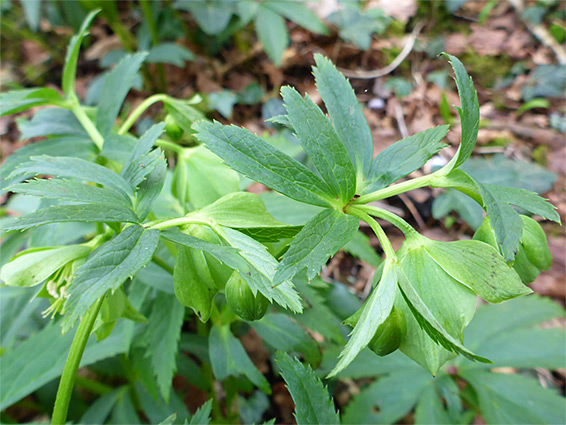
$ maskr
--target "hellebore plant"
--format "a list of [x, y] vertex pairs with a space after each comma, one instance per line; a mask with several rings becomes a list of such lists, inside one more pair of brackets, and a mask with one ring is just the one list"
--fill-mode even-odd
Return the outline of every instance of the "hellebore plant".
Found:
[[[327, 58], [315, 54], [314, 76], [328, 116], [309, 98], [286, 86], [281, 91], [287, 113], [271, 119], [295, 132], [316, 171], [291, 158], [246, 129], [208, 121], [188, 102], [157, 94], [147, 99], [116, 127], [121, 106], [147, 54], [128, 54], [104, 79], [98, 102], [94, 108], [82, 106], [74, 90], [79, 49], [95, 12], [88, 16], [79, 32], [71, 41], [63, 70], [62, 93], [49, 88], [19, 90], [1, 94], [1, 115], [11, 114], [41, 105], [56, 106], [36, 114], [35, 124], [56, 118], [71, 130], [21, 150], [3, 165], [3, 187], [15, 193], [41, 197], [40, 209], [2, 222], [3, 231], [29, 231], [39, 226], [67, 223], [97, 223], [76, 236], [87, 242], [36, 247], [22, 251], [0, 270], [0, 277], [8, 286], [25, 287], [43, 285], [37, 296], [48, 298], [52, 303], [46, 314], [59, 315], [63, 333], [77, 328], [60, 383], [52, 423], [65, 423], [74, 381], [89, 336], [94, 332], [99, 341], [109, 337], [120, 317], [140, 322], [148, 321], [139, 310], [149, 291], [136, 289], [132, 279], [152, 261], [173, 275], [175, 297], [162, 291], [154, 299], [146, 344], [152, 350], [151, 362], [161, 395], [168, 400], [175, 369], [175, 354], [186, 307], [191, 307], [201, 322], [214, 321], [209, 341], [221, 341], [244, 360], [234, 366], [259, 388], [269, 393], [269, 383], [255, 368], [228, 327], [233, 320], [258, 321], [273, 304], [294, 313], [301, 313], [304, 305], [292, 279], [304, 269], [309, 280], [316, 277], [327, 260], [356, 235], [361, 219], [377, 234], [386, 258], [374, 276], [374, 289], [361, 309], [345, 322], [354, 328], [330, 377], [345, 369], [366, 345], [382, 356], [398, 349], [434, 374], [446, 361], [460, 354], [478, 362], [489, 362], [464, 346], [463, 331], [475, 313], [476, 295], [494, 304], [532, 292], [525, 284], [550, 264], [544, 234], [536, 221], [520, 215], [511, 205], [550, 220], [560, 221], [553, 206], [530, 191], [479, 183], [458, 168], [473, 152], [479, 124], [478, 99], [471, 80], [460, 61], [449, 54], [460, 96], [461, 143], [453, 159], [440, 170], [422, 177], [395, 183], [420, 167], [443, 148], [448, 126], [431, 128], [397, 142], [373, 158], [373, 138], [351, 86]], [[476, 200], [488, 214], [474, 241], [440, 242], [423, 237], [399, 216], [370, 203], [426, 186], [457, 189]], [[300, 202], [323, 208], [302, 227], [275, 220], [258, 195], [240, 191], [240, 174]], [[162, 101], [168, 114], [167, 123], [154, 124], [140, 138], [129, 133], [132, 126], [148, 106]], [[386, 220], [401, 230], [407, 239], [397, 253], [375, 218]], [[170, 196], [164, 189], [168, 172], [162, 148], [176, 154], [177, 162], [172, 178]], [[226, 364], [212, 366], [218, 379], [228, 376]], [[176, 142], [184, 136], [194, 144], [197, 138], [203, 145], [184, 146]], [[160, 257], [162, 250], [175, 258], [173, 267]], [[294, 368], [293, 360], [278, 355], [278, 363]], [[161, 342], [169, 349], [165, 358], [155, 351]], [[38, 127], [35, 135], [52, 136], [56, 133]], [[294, 379], [287, 368], [283, 373], [286, 380]], [[33, 179], [39, 175], [54, 176], [49, 179]]]

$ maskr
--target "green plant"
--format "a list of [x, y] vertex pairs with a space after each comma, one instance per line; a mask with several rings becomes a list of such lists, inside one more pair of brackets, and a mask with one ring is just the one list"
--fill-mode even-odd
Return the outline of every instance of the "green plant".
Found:
[[235, 2], [224, 0], [176, 0], [174, 5], [176, 9], [189, 11], [193, 16], [202, 31], [209, 36], [215, 37], [219, 40], [225, 40], [238, 31], [245, 27], [253, 21], [257, 36], [269, 58], [277, 65], [281, 65], [284, 51], [289, 46], [289, 36], [285, 19], [290, 20], [314, 33], [327, 34], [327, 29], [323, 22], [301, 1], [290, 2], [279, 0], [268, 0], [264, 1], [246, 0]]
[[[86, 423], [141, 423], [140, 412], [150, 423], [185, 421], [190, 415], [171, 383], [177, 371], [212, 399], [191, 417], [191, 423], [205, 423], [209, 414], [217, 421], [233, 422], [244, 416], [242, 407], [271, 393], [270, 383], [251, 361], [238, 336], [251, 326], [269, 349], [296, 403], [297, 423], [334, 423], [340, 421], [329, 394], [313, 371], [322, 361], [318, 343], [304, 328], [318, 332], [327, 342], [342, 348], [345, 342], [338, 318], [355, 328], [329, 378], [344, 372], [368, 344], [383, 355], [397, 348], [434, 374], [458, 354], [482, 362], [489, 361], [464, 347], [462, 333], [474, 314], [477, 294], [493, 303], [531, 292], [509, 265], [520, 243], [526, 252], [532, 248], [522, 235], [524, 221], [510, 204], [549, 219], [560, 220], [552, 206], [531, 192], [478, 182], [459, 168], [473, 151], [479, 122], [477, 96], [461, 62], [450, 56], [461, 98], [462, 142], [455, 157], [443, 168], [427, 176], [395, 184], [443, 148], [448, 126], [432, 128], [398, 142], [373, 159], [371, 134], [349, 83], [326, 58], [316, 55], [315, 77], [330, 119], [310, 100], [288, 87], [281, 89], [287, 113], [271, 119], [294, 131], [319, 174], [243, 129], [205, 120], [190, 102], [153, 94], [127, 116], [120, 116], [121, 107], [146, 54], [126, 55], [106, 77], [94, 107], [82, 105], [74, 89], [78, 53], [94, 11], [70, 43], [62, 79], [62, 93], [45, 87], [3, 93], [0, 98], [2, 116], [45, 104], [56, 107], [39, 111], [29, 123], [27, 133], [48, 138], [20, 149], [0, 169], [3, 187], [13, 192], [8, 207], [39, 197], [38, 204], [20, 217], [4, 217], [1, 222], [7, 252], [0, 276], [7, 286], [1, 289], [14, 304], [7, 312], [10, 332], [1, 344], [4, 349], [0, 406], [7, 407], [62, 375], [51, 421], [65, 424], [75, 384], [100, 397], [91, 406], [80, 409], [73, 419]], [[495, 247], [479, 241], [438, 242], [425, 238], [399, 217], [369, 203], [424, 186], [456, 188], [480, 203], [490, 216]], [[330, 285], [317, 278], [322, 266], [341, 246], [379, 267], [374, 278], [375, 288], [363, 306], [338, 284]], [[129, 131], [146, 108], [161, 101], [176, 129], [165, 135], [166, 122], [155, 124], [139, 137]], [[382, 264], [358, 231], [359, 219], [366, 221], [378, 237], [386, 254]], [[372, 216], [388, 220], [403, 231], [406, 237], [403, 247], [395, 253], [383, 229]], [[240, 192], [241, 174], [288, 196]], [[119, 377], [119, 387], [75, 375], [82, 364], [102, 377]], [[41, 313], [54, 316], [56, 323], [23, 329]], [[175, 171], [168, 170], [162, 149], [176, 157]], [[307, 365], [276, 351], [301, 353]], [[21, 308], [35, 297], [44, 300], [29, 307]], [[45, 355], [33, 356], [39, 346]], [[219, 393], [214, 380], [223, 382]], [[18, 344], [19, 334], [28, 338]], [[240, 394], [252, 394], [242, 401]]]
[[[369, 130], [350, 86], [327, 59], [317, 55], [314, 71], [319, 91], [329, 112], [329, 118], [307, 97], [303, 98], [291, 88], [283, 87], [282, 92], [287, 114], [271, 119], [293, 129], [321, 177], [275, 149], [245, 129], [202, 121], [195, 124], [196, 137], [235, 170], [295, 200], [325, 208], [306, 224], [290, 243], [275, 272], [273, 284], [277, 285], [306, 268], [308, 277], [314, 278], [328, 259], [357, 233], [359, 219], [366, 221], [378, 236], [386, 257], [381, 273], [376, 273], [374, 280], [375, 289], [352, 323], [356, 323], [351, 337], [331, 377], [347, 366], [372, 339], [381, 324], [387, 320], [394, 306], [404, 312], [408, 333], [399, 346], [404, 353], [434, 373], [449, 359], [459, 354], [481, 361], [488, 361], [477, 356], [462, 345], [462, 331], [474, 315], [476, 294], [491, 302], [498, 302], [531, 292], [505, 262], [513, 262], [522, 234], [523, 222], [511, 204], [549, 219], [560, 220], [553, 207], [535, 194], [524, 190], [480, 183], [459, 168], [472, 153], [479, 123], [479, 107], [474, 88], [461, 63], [447, 54], [455, 71], [461, 102], [462, 139], [457, 154], [446, 166], [432, 174], [397, 184], [390, 185], [419, 167], [445, 146], [441, 141], [449, 130], [447, 125], [427, 130], [396, 143], [371, 161], [373, 144]], [[368, 203], [424, 186], [455, 188], [469, 196], [484, 207], [491, 219], [496, 242], [494, 249], [478, 241], [437, 242], [423, 237], [400, 218]], [[372, 215], [389, 221], [402, 230], [406, 238], [403, 246], [396, 254], [382, 229]], [[445, 292], [446, 302], [439, 304], [439, 292]]]
[[[563, 423], [565, 418], [565, 399], [559, 395], [551, 382], [544, 388], [538, 385], [537, 378], [543, 379], [534, 368], [562, 368], [565, 362], [563, 354], [565, 333], [558, 329], [544, 329], [540, 327], [541, 323], [563, 316], [564, 310], [548, 300], [533, 295], [516, 299], [500, 305], [481, 305], [464, 334], [467, 344], [493, 361], [493, 365], [471, 362], [462, 357], [452, 360], [434, 378], [417, 365], [397, 353], [385, 358], [376, 357], [366, 350], [351, 366], [338, 375], [341, 379], [355, 379], [374, 375], [377, 380], [361, 388], [343, 411], [343, 423], [356, 424], [379, 423], [397, 423], [414, 408], [414, 423], [418, 425], [435, 423], [470, 424], [479, 413], [488, 424], [514, 423]], [[332, 367], [334, 352], [328, 350], [328, 364], [323, 360], [323, 367]]]

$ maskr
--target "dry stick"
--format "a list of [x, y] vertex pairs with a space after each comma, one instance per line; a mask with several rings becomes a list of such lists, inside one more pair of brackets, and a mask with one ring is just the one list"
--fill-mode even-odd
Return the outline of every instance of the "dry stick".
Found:
[[390, 73], [398, 67], [402, 63], [412, 50], [415, 44], [416, 40], [424, 25], [423, 23], [419, 23], [412, 32], [406, 44], [400, 53], [389, 65], [384, 68], [372, 71], [358, 70], [351, 70], [340, 68], [337, 69], [346, 76], [350, 78], [365, 79], [375, 79], [386, 75]]
[[534, 36], [546, 47], [550, 48], [554, 53], [559, 63], [562, 65], [566, 64], [566, 48], [557, 42], [545, 27], [540, 24], [534, 24], [527, 19], [521, 17], [524, 10], [524, 4], [523, 0], [508, 0], [509, 2], [515, 9], [525, 25]]
[[399, 197], [405, 204], [409, 210], [411, 214], [415, 220], [419, 229], [424, 229], [425, 225], [424, 221], [421, 216], [416, 207], [412, 201], [406, 194], [403, 193], [398, 195]]
[[262, 52], [263, 52], [262, 44], [258, 42], [253, 45], [251, 49], [246, 52], [246, 53], [241, 55], [237, 58], [222, 66], [217, 69], [216, 72], [219, 77], [222, 77], [228, 72], [232, 69], [253, 58]]

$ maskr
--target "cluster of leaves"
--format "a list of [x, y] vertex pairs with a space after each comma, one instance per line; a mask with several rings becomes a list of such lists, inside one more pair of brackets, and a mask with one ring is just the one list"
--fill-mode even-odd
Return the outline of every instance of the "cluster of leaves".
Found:
[[[174, 3], [140, 0], [143, 22], [132, 32], [121, 23], [118, 2], [106, 0], [80, 0], [76, 2], [64, 2], [54, 3], [35, 0], [22, 2], [24, 15], [30, 28], [34, 31], [38, 30], [41, 15], [47, 16], [53, 25], [68, 24], [78, 30], [81, 22], [89, 11], [100, 8], [101, 13], [123, 44], [123, 49], [109, 51], [101, 64], [112, 64], [125, 54], [136, 50], [150, 52], [145, 63], [167, 63], [182, 67], [185, 61], [193, 61], [194, 55], [189, 49], [173, 41], [186, 35], [181, 12], [189, 12], [201, 31], [193, 37], [198, 41], [201, 35], [207, 36], [208, 40], [200, 40], [212, 54], [237, 33], [253, 23], [257, 37], [270, 59], [277, 65], [281, 65], [284, 50], [290, 45], [286, 19], [316, 34], [328, 35], [328, 28], [307, 5], [307, 1], [270, 0], [266, 1], [252, 0], [176, 0]], [[391, 22], [381, 9], [365, 9], [360, 2], [347, 2], [341, 9], [329, 15], [328, 21], [336, 26], [340, 37], [364, 50], [368, 50], [373, 33], [383, 33]]]
[[[216, 420], [222, 415], [213, 379], [224, 382], [225, 419], [260, 422], [271, 385], [250, 359], [238, 337], [251, 326], [270, 349], [274, 369], [279, 369], [296, 403], [297, 423], [336, 423], [340, 420], [329, 394], [313, 371], [322, 362], [319, 345], [304, 328], [319, 333], [327, 343], [342, 351], [327, 377], [339, 376], [363, 360], [366, 345], [383, 355], [398, 349], [435, 375], [447, 361], [461, 354], [471, 361], [487, 362], [484, 351], [474, 346], [477, 355], [463, 344], [463, 332], [475, 313], [476, 294], [495, 304], [530, 292], [507, 262], [533, 250], [524, 229], [532, 228], [511, 206], [557, 221], [555, 208], [531, 192], [478, 181], [460, 168], [473, 152], [479, 121], [477, 94], [460, 61], [450, 56], [461, 101], [462, 142], [454, 158], [444, 168], [422, 178], [393, 184], [422, 166], [442, 148], [449, 126], [434, 127], [400, 141], [373, 158], [372, 135], [350, 84], [327, 58], [315, 54], [314, 78], [329, 115], [289, 86], [282, 89], [285, 111], [270, 120], [294, 133], [312, 165], [308, 167], [246, 129], [208, 121], [191, 105], [198, 100], [184, 101], [161, 95], [152, 96], [126, 116], [119, 116], [124, 101], [148, 53], [127, 54], [104, 77], [91, 108], [82, 104], [74, 90], [79, 49], [96, 11], [88, 15], [70, 44], [63, 72], [62, 93], [50, 88], [33, 88], [0, 94], [1, 116], [49, 104], [23, 125], [24, 137], [48, 137], [19, 150], [1, 166], [2, 190], [12, 191], [11, 204], [39, 198], [37, 206], [21, 216], [1, 220], [4, 236], [2, 278], [14, 307], [6, 313], [11, 327], [2, 340], [3, 360], [1, 404], [4, 409], [63, 374], [53, 416], [55, 423], [63, 422], [78, 365], [89, 366], [100, 376], [120, 377], [125, 384], [118, 388], [81, 383], [102, 396], [89, 408], [76, 409], [81, 422], [140, 423], [139, 411], [153, 423], [183, 421], [190, 416], [171, 383], [177, 371], [212, 398], [189, 421], [203, 424], [211, 412]], [[435, 242], [420, 235], [398, 216], [368, 204], [422, 186], [455, 188], [471, 197], [488, 212], [490, 241]], [[330, 285], [317, 278], [323, 265], [342, 247], [378, 267], [372, 292], [363, 306], [339, 284]], [[138, 136], [129, 131], [147, 107], [160, 100], [168, 113], [168, 122], [154, 124]], [[404, 232], [407, 240], [396, 253], [374, 216], [388, 220]], [[379, 259], [357, 228], [362, 218], [377, 234], [385, 253], [385, 262]], [[257, 195], [240, 191], [245, 176], [283, 194]], [[26, 330], [22, 323], [33, 322], [40, 312], [55, 315], [56, 324]], [[176, 169], [169, 171], [163, 149], [176, 157]], [[341, 320], [354, 329], [346, 345]], [[291, 358], [283, 352], [301, 353], [307, 365]], [[43, 299], [30, 307], [20, 308], [33, 298]], [[36, 347], [44, 347], [46, 356], [34, 356]], [[199, 333], [185, 332], [187, 320]], [[111, 360], [122, 354], [122, 368]], [[473, 375], [461, 375], [473, 385]], [[476, 389], [482, 411], [482, 393]]]

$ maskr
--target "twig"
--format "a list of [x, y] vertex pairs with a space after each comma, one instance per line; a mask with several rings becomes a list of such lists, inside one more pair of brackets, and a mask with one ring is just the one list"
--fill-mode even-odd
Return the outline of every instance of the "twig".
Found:
[[522, 13], [524, 9], [524, 5], [523, 0], [508, 0], [509, 2], [515, 9], [525, 25], [532, 34], [541, 42], [543, 46], [550, 48], [554, 53], [560, 65], [566, 64], [566, 48], [555, 40], [554, 38], [544, 26], [540, 24], [534, 24], [530, 21], [522, 17]]
[[386, 75], [390, 73], [398, 67], [402, 63], [412, 50], [415, 44], [416, 40], [424, 25], [423, 23], [419, 23], [414, 29], [404, 47], [397, 57], [387, 66], [381, 69], [371, 71], [359, 70], [351, 70], [340, 68], [337, 69], [349, 78], [368, 79], [375, 79]]
[[232, 69], [253, 58], [262, 52], [263, 52], [263, 48], [261, 43], [257, 42], [246, 52], [235, 59], [230, 61], [217, 69], [217, 76], [222, 77], [228, 72]]
[[400, 103], [397, 99], [394, 99], [394, 104], [395, 116], [398, 126], [399, 131], [400, 131], [402, 137], [405, 138], [409, 137], [409, 133], [406, 124], [402, 107]]
[[425, 224], [424, 221], [418, 211], [416, 207], [412, 201], [407, 195], [402, 193], [398, 195], [399, 197], [405, 204], [409, 210], [411, 214], [415, 220], [419, 229], [421, 229], [425, 228]]

